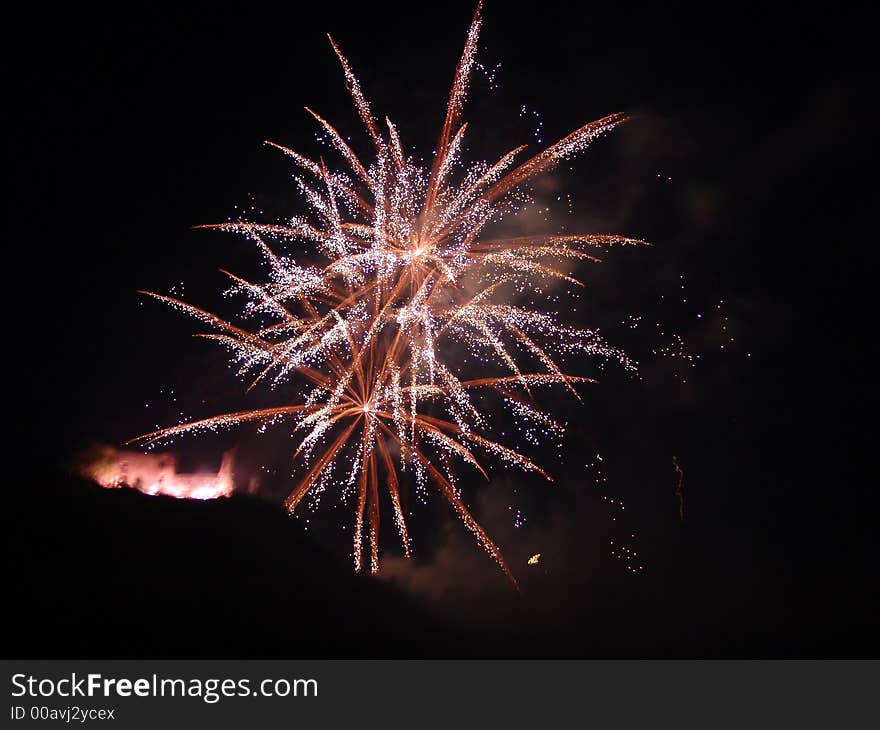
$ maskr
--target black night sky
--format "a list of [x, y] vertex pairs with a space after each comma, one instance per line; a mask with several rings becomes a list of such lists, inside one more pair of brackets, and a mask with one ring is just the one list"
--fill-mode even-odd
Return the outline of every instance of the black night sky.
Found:
[[[7, 468], [9, 651], [20, 656], [112, 657], [857, 657], [877, 655], [871, 587], [877, 581], [865, 521], [873, 480], [864, 469], [874, 388], [863, 351], [873, 291], [863, 283], [873, 242], [867, 212], [876, 194], [856, 121], [870, 89], [863, 81], [866, 50], [855, 31], [863, 20], [837, 7], [831, 17], [735, 6], [573, 4], [549, 1], [521, 9], [497, 1], [486, 4], [478, 68], [467, 107], [469, 159], [492, 159], [524, 141], [535, 151], [591, 119], [627, 110], [635, 119], [550, 176], [537, 193], [552, 215], [522, 222], [532, 232], [591, 231], [643, 237], [652, 248], [608, 251], [604, 263], [578, 269], [586, 283], [572, 320], [596, 327], [642, 362], [642, 380], [585, 362], [571, 365], [601, 381], [584, 389], [582, 406], [558, 392], [543, 400], [569, 425], [561, 461], [552, 448], [532, 452], [557, 478], [552, 485], [496, 467], [490, 484], [466, 477], [467, 500], [505, 552], [524, 589], [518, 596], [439, 499], [415, 510], [415, 564], [403, 565], [391, 525], [382, 533], [388, 573], [379, 581], [351, 574], [349, 509], [327, 500], [309, 532], [280, 509], [286, 439], [245, 430], [180, 443], [180, 457], [188, 467], [217, 466], [222, 450], [238, 444], [243, 471], [265, 465], [263, 496], [195, 503], [99, 489], [70, 474], [70, 457], [92, 443], [115, 445], [180, 416], [206, 416], [249, 403], [223, 352], [192, 336], [200, 324], [136, 294], [140, 288], [179, 295], [206, 308], [229, 312], [220, 268], [255, 276], [258, 261], [251, 246], [233, 235], [191, 230], [197, 224], [223, 221], [252, 206], [270, 217], [304, 212], [284, 159], [261, 143], [271, 139], [314, 157], [323, 153], [307, 104], [362, 146], [362, 132], [325, 34], [331, 32], [353, 65], [376, 112], [397, 122], [407, 148], [428, 157], [439, 129], [448, 88], [473, 9], [472, 4], [321, 4], [299, 7], [67, 9], [9, 24], [6, 69], [12, 167], [5, 302], [15, 335], [7, 350]], [[638, 551], [638, 575], [610, 554], [611, 539]], [[696, 364], [656, 353], [680, 334]], [[679, 520], [673, 455], [684, 470], [685, 520]], [[643, 317], [637, 330], [622, 323], [635, 313]]]

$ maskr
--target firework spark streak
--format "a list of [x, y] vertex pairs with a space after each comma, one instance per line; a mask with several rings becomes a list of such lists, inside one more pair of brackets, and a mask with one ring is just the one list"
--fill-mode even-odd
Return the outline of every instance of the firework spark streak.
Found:
[[672, 461], [674, 470], [677, 476], [677, 480], [675, 492], [679, 505], [679, 513], [680, 521], [684, 522], [684, 508], [685, 510], [683, 483], [684, 477], [684, 471], [680, 465], [676, 456], [673, 454]]
[[[315, 499], [332, 486], [354, 504], [354, 569], [367, 567], [374, 574], [379, 566], [380, 489], [387, 490], [404, 553], [411, 552], [400, 492], [411, 479], [420, 498], [435, 487], [511, 581], [516, 582], [500, 551], [464, 505], [455, 470], [462, 461], [486, 476], [480, 459], [487, 455], [523, 470], [551, 478], [521, 452], [484, 435], [489, 426], [474, 393], [494, 393], [529, 432], [558, 435], [562, 426], [535, 406], [533, 396], [540, 386], [562, 385], [577, 396], [575, 385], [589, 379], [563, 373], [556, 360], [565, 355], [597, 355], [634, 367], [625, 354], [605, 343], [595, 332], [564, 325], [555, 314], [512, 303], [513, 294], [541, 293], [551, 281], [581, 284], [561, 266], [594, 258], [597, 247], [643, 242], [615, 235], [547, 235], [511, 238], [484, 238], [485, 227], [530, 201], [524, 184], [579, 152], [627, 119], [619, 112], [585, 125], [533, 157], [515, 165], [524, 147], [509, 151], [493, 163], [480, 163], [464, 169], [460, 154], [467, 124], [460, 121], [482, 22], [478, 5], [456, 73], [431, 167], [421, 168], [407, 152], [394, 123], [377, 121], [358, 81], [334, 40], [329, 41], [341, 64], [348, 90], [372, 145], [371, 162], [363, 162], [341, 134], [317, 113], [309, 110], [346, 168], [335, 172], [323, 160], [313, 161], [282, 145], [267, 143], [291, 159], [297, 170], [295, 180], [312, 213], [273, 224], [238, 220], [204, 227], [245, 235], [258, 247], [269, 273], [266, 281], [256, 284], [229, 273], [232, 293], [242, 296], [242, 324], [235, 324], [176, 298], [144, 292], [210, 325], [214, 332], [203, 335], [228, 348], [249, 386], [297, 383], [297, 402], [271, 408], [228, 413], [159, 430], [134, 439], [146, 444], [180, 435], [242, 424], [290, 422], [303, 473], [284, 503], [292, 514], [309, 494]], [[462, 373], [462, 350], [480, 364], [481, 372]], [[305, 249], [308, 262], [294, 256]]]

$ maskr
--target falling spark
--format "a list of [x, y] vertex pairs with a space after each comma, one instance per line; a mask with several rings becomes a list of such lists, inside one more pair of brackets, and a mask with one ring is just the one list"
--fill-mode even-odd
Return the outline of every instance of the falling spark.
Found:
[[675, 493], [678, 499], [679, 505], [679, 511], [680, 521], [684, 522], [684, 493], [683, 488], [684, 472], [675, 455], [673, 455], [672, 460], [673, 466], [678, 478]]
[[536, 553], [529, 558], [527, 562], [528, 565], [535, 565], [539, 564], [541, 557], [542, 553]]
[[[510, 303], [514, 294], [536, 293], [545, 301], [548, 282], [580, 283], [567, 269], [576, 262], [595, 259], [598, 247], [644, 242], [616, 235], [543, 235], [508, 238], [484, 238], [483, 229], [530, 202], [524, 184], [585, 149], [628, 118], [620, 112], [586, 124], [526, 161], [515, 164], [525, 146], [511, 150], [492, 163], [476, 163], [462, 172], [462, 142], [468, 125], [461, 118], [475, 59], [482, 18], [478, 4], [455, 75], [434, 159], [428, 168], [418, 165], [392, 120], [378, 121], [339, 45], [329, 39], [372, 147], [372, 161], [362, 161], [342, 134], [315, 111], [308, 110], [347, 169], [337, 172], [278, 143], [266, 143], [288, 157], [297, 169], [296, 183], [312, 214], [271, 223], [240, 220], [203, 226], [243, 235], [259, 248], [269, 277], [258, 284], [229, 273], [230, 294], [242, 297], [242, 323], [235, 324], [175, 297], [143, 292], [203, 322], [214, 330], [204, 336], [227, 348], [250, 389], [260, 384], [272, 387], [297, 380], [299, 399], [276, 407], [224, 414], [157, 430], [134, 439], [144, 445], [182, 435], [251, 423], [265, 426], [288, 421], [304, 473], [284, 502], [292, 514], [307, 495], [337, 486], [342, 496], [354, 495], [354, 566], [375, 573], [379, 569], [380, 489], [387, 489], [404, 552], [410, 555], [410, 539], [400, 497], [408, 473], [421, 500], [433, 485], [511, 581], [516, 582], [501, 553], [465, 505], [456, 474], [456, 462], [464, 462], [486, 476], [479, 453], [550, 480], [550, 476], [517, 449], [487, 437], [486, 411], [474, 393], [494, 391], [519, 423], [529, 421], [529, 440], [539, 435], [558, 437], [562, 427], [535, 405], [534, 394], [542, 386], [561, 385], [578, 398], [576, 386], [590, 379], [565, 373], [556, 361], [571, 354], [609, 358], [634, 371], [635, 363], [592, 331], [563, 324], [554, 313]], [[465, 375], [466, 352], [480, 369]]]

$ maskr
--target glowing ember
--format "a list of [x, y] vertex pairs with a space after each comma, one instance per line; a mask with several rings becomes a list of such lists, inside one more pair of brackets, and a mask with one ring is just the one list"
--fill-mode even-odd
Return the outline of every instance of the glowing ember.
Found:
[[529, 558], [527, 562], [528, 565], [535, 565], [539, 564], [541, 557], [541, 553], [536, 553]]
[[522, 434], [558, 438], [563, 427], [534, 405], [533, 393], [541, 386], [562, 385], [577, 397], [576, 385], [589, 379], [565, 374], [556, 362], [561, 356], [613, 358], [628, 368], [635, 368], [625, 354], [602, 341], [597, 333], [563, 324], [554, 313], [525, 304], [530, 296], [545, 306], [549, 284], [580, 284], [563, 266], [595, 258], [596, 247], [641, 242], [615, 235], [547, 235], [506, 238], [483, 238], [483, 229], [532, 202], [523, 184], [587, 147], [627, 118], [617, 113], [581, 127], [539, 154], [514, 167], [521, 146], [490, 162], [463, 168], [461, 153], [465, 129], [461, 116], [476, 52], [482, 14], [478, 6], [455, 77], [433, 163], [426, 169], [407, 153], [395, 125], [387, 117], [382, 125], [374, 116], [355, 75], [332, 39], [349, 91], [371, 142], [373, 161], [363, 163], [342, 134], [316, 113], [309, 110], [348, 169], [339, 172], [273, 142], [297, 167], [296, 183], [311, 209], [312, 218], [295, 217], [279, 222], [232, 221], [204, 227], [242, 234], [258, 247], [269, 272], [267, 281], [256, 284], [229, 273], [232, 294], [243, 298], [241, 316], [252, 321], [234, 324], [176, 298], [147, 293], [214, 328], [205, 336], [226, 347], [249, 385], [297, 383], [295, 402], [284, 400], [277, 407], [230, 413], [166, 428], [134, 439], [147, 444], [179, 435], [253, 422], [262, 426], [289, 421], [305, 473], [285, 501], [291, 514], [308, 495], [313, 509], [329, 487], [354, 504], [354, 565], [360, 571], [368, 539], [370, 572], [379, 570], [380, 487], [387, 489], [405, 555], [411, 550], [400, 497], [408, 473], [422, 502], [432, 484], [515, 584], [502, 554], [466, 508], [457, 482], [456, 461], [464, 461], [486, 476], [474, 452], [484, 452], [525, 471], [549, 476], [518, 450], [482, 435], [490, 427], [484, 414], [498, 411], [482, 401], [482, 395], [499, 399]]
[[232, 465], [233, 452], [225, 452], [218, 472], [177, 473], [176, 456], [167, 453], [145, 454], [102, 447], [98, 453], [88, 458], [81, 468], [81, 474], [106, 488], [130, 487], [149, 495], [159, 494], [176, 498], [204, 500], [230, 496], [234, 490]]

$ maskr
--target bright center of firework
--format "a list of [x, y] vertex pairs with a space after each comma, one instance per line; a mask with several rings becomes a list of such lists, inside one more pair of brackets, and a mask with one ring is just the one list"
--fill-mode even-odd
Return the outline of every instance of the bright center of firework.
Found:
[[429, 246], [420, 244], [416, 244], [410, 251], [410, 257], [415, 260], [422, 258], [429, 250]]
[[423, 502], [432, 484], [510, 579], [514, 579], [499, 550], [468, 510], [456, 471], [466, 464], [488, 478], [477, 454], [482, 452], [513, 466], [551, 478], [518, 449], [490, 439], [484, 398], [496, 397], [517, 428], [531, 442], [538, 433], [559, 437], [563, 427], [534, 405], [538, 386], [561, 385], [577, 396], [575, 385], [589, 379], [563, 372], [556, 360], [594, 354], [633, 368], [625, 354], [603, 342], [596, 332], [568, 326], [555, 313], [526, 303], [526, 293], [543, 302], [550, 282], [581, 284], [568, 272], [575, 261], [596, 260], [594, 247], [637, 241], [614, 235], [529, 235], [498, 239], [483, 229], [522, 207], [529, 195], [521, 186], [579, 152], [627, 118], [617, 113], [583, 126], [530, 159], [514, 165], [524, 146], [511, 150], [492, 163], [465, 164], [461, 159], [466, 125], [461, 119], [481, 23], [479, 5], [455, 77], [434, 159], [427, 167], [406, 151], [393, 121], [377, 121], [349, 64], [335, 45], [351, 95], [372, 145], [373, 163], [362, 161], [339, 131], [311, 111], [347, 169], [339, 172], [272, 142], [301, 169], [295, 180], [311, 208], [311, 217], [292, 217], [281, 223], [238, 221], [208, 226], [243, 234], [261, 248], [269, 279], [257, 284], [231, 274], [232, 293], [244, 297], [242, 319], [259, 317], [259, 322], [235, 324], [172, 297], [153, 295], [219, 330], [210, 337], [231, 350], [239, 371], [269, 385], [294, 381], [302, 402], [220, 415], [167, 428], [140, 437], [144, 442], [250, 422], [266, 425], [290, 418], [299, 444], [295, 454], [307, 468], [284, 504], [291, 513], [308, 496], [317, 502], [323, 492], [338, 487], [344, 501], [354, 505], [354, 568], [362, 569], [364, 541], [369, 540], [369, 569], [375, 573], [379, 566], [380, 489], [387, 489], [405, 555], [411, 554], [402, 496], [412, 485]]

